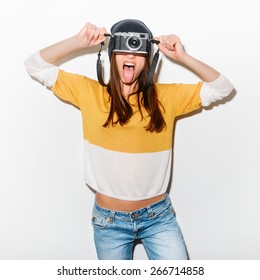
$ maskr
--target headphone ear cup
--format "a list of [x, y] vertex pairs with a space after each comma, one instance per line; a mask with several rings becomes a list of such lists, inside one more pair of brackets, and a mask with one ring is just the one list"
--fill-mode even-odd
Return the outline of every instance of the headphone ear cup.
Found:
[[103, 74], [102, 76], [103, 72], [102, 63], [100, 58], [101, 56], [102, 47], [104, 44], [105, 43], [101, 43], [100, 49], [98, 53], [98, 58], [96, 63], [97, 77], [100, 84], [105, 87], [108, 86], [104, 83], [103, 78]]
[[110, 37], [108, 45], [108, 54], [110, 61], [111, 59], [112, 52], [115, 46], [114, 47], [115, 41], [114, 37]]

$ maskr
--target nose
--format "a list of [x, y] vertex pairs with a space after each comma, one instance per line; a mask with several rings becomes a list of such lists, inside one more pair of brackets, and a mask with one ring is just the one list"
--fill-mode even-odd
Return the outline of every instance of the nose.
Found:
[[135, 56], [133, 53], [126, 53], [126, 57], [129, 58], [133, 59]]

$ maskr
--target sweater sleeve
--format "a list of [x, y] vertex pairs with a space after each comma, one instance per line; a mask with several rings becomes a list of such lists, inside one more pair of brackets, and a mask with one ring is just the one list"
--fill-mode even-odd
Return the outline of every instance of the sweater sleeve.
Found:
[[202, 106], [208, 106], [212, 103], [216, 101], [221, 100], [228, 96], [233, 90], [234, 88], [230, 81], [223, 75], [221, 73], [220, 76], [215, 80], [211, 82], [204, 82], [201, 88], [200, 95], [202, 103]]
[[27, 71], [29, 75], [37, 80], [47, 87], [51, 88], [55, 83], [57, 79], [58, 75], [59, 69], [56, 65], [46, 62], [40, 55], [39, 51], [38, 51], [27, 58], [24, 63]]

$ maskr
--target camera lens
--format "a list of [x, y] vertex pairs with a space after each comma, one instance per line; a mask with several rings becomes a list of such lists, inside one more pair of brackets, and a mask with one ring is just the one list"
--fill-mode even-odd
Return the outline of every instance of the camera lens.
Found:
[[130, 36], [132, 37], [129, 37], [126, 43], [126, 46], [131, 50], [137, 50], [141, 47], [142, 43], [142, 42], [139, 37], [135, 36]]

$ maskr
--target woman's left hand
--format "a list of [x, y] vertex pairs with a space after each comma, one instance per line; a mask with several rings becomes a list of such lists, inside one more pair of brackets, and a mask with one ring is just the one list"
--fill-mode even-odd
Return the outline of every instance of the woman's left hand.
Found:
[[172, 34], [170, 35], [163, 35], [156, 38], [155, 39], [160, 41], [160, 43], [158, 45], [160, 51], [168, 57], [173, 59], [177, 61], [181, 61], [183, 57], [184, 57], [186, 53], [180, 40], [178, 36]]

